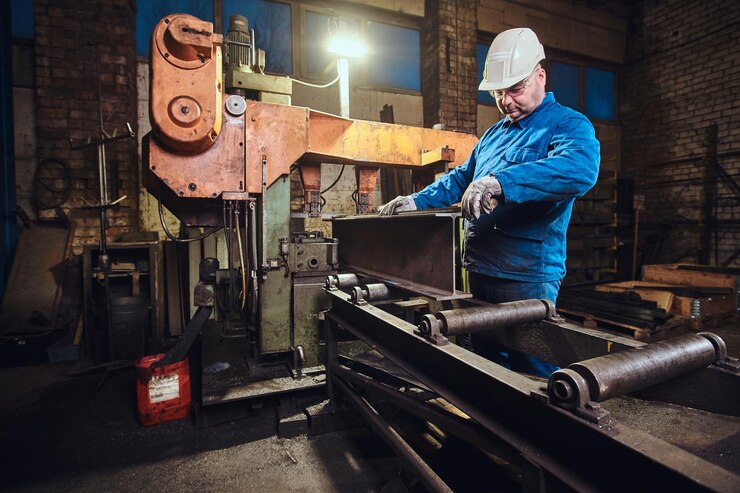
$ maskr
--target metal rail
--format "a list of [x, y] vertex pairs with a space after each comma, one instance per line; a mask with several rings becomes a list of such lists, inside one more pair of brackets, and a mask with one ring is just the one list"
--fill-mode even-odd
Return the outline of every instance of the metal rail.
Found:
[[352, 402], [370, 423], [375, 431], [382, 435], [386, 441], [405, 461], [417, 475], [426, 488], [433, 492], [444, 492], [453, 493], [449, 487], [414, 450], [378, 413], [366, 399], [357, 395], [342, 381], [337, 380], [335, 383]]

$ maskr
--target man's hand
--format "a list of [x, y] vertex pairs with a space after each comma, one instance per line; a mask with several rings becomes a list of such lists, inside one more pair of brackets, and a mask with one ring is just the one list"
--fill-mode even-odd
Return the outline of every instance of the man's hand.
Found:
[[385, 204], [379, 207], [378, 212], [379, 215], [392, 215], [402, 212], [418, 210], [414, 200], [411, 196], [399, 196]]
[[501, 186], [498, 180], [493, 176], [486, 176], [471, 183], [466, 190], [463, 195], [461, 203], [462, 212], [465, 218], [470, 220], [479, 218], [481, 210], [489, 215], [498, 204], [498, 200], [503, 194]]

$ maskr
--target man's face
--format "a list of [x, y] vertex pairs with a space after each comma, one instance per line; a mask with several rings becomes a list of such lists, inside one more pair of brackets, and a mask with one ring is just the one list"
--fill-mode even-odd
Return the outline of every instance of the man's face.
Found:
[[528, 77], [511, 87], [503, 90], [490, 91], [492, 94], [500, 111], [514, 122], [521, 120], [530, 114], [537, 108], [544, 98], [546, 77], [545, 71], [539, 65]]

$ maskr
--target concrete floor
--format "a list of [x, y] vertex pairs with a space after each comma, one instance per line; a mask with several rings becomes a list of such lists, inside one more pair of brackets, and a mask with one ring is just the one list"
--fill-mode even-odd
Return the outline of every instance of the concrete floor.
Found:
[[[96, 396], [92, 395], [101, 378], [101, 373], [69, 378], [67, 373], [89, 367], [85, 360], [72, 363], [48, 364], [0, 369], [0, 490], [19, 491], [199, 491], [360, 492], [389, 491], [388, 483], [399, 483], [400, 463], [390, 450], [359, 421], [349, 428], [316, 436], [304, 435], [289, 439], [276, 438], [277, 422], [275, 408], [269, 405], [251, 412], [250, 416], [199, 429], [195, 426], [192, 418], [150, 427], [141, 427], [136, 419], [134, 370], [130, 368], [112, 373]], [[635, 404], [642, 401], [626, 398], [610, 401], [609, 408], [617, 418], [633, 425], [642, 425], [656, 435], [740, 475], [740, 419], [715, 415], [710, 423], [708, 413], [662, 404], [646, 409]], [[733, 324], [712, 330], [726, 339], [731, 354], [740, 355], [740, 330]]]
[[367, 492], [380, 491], [387, 482], [399, 474], [398, 461], [382, 441], [362, 426], [314, 436], [285, 439], [276, 438], [276, 416], [273, 408], [266, 406], [247, 418], [197, 430], [191, 418], [150, 427], [141, 427], [136, 420], [134, 371], [130, 368], [112, 374], [95, 397], [90, 396], [101, 378], [98, 374], [67, 379], [65, 373], [85, 366], [84, 361], [72, 364], [44, 365], [0, 369], [0, 490], [23, 491], [194, 491]]

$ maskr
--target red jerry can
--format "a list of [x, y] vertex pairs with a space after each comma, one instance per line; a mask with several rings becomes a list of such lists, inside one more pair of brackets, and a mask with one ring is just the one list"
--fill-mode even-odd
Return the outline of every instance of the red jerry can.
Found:
[[184, 418], [188, 414], [191, 402], [190, 379], [187, 358], [173, 364], [159, 368], [151, 368], [152, 364], [163, 358], [165, 354], [159, 354], [143, 357], [136, 362], [137, 388], [137, 412], [140, 423], [145, 426], [152, 425]]

